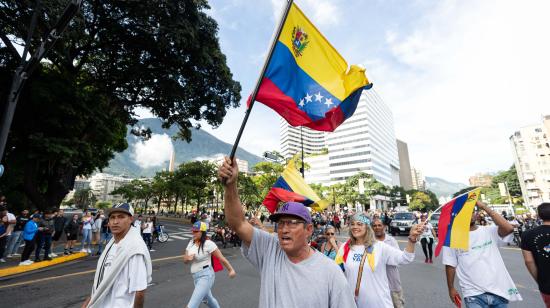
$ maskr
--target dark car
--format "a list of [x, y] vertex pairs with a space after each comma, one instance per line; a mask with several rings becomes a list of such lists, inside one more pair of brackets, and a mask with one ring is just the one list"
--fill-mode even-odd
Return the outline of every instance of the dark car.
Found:
[[417, 220], [415, 214], [411, 212], [401, 212], [395, 214], [390, 224], [389, 232], [393, 235], [400, 234], [404, 233], [408, 235], [412, 226]]
[[433, 227], [436, 233], [437, 236], [438, 232], [438, 224], [440, 216], [440, 213], [436, 213], [438, 214], [433, 214], [430, 219], [430, 223]]

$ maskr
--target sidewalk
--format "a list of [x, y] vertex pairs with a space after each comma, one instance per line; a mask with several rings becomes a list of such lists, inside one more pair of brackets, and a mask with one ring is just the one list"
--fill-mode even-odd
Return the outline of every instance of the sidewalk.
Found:
[[[80, 252], [81, 246], [78, 242], [73, 250], [73, 254], [68, 255], [64, 255], [64, 243], [57, 246], [53, 252], [57, 254], [58, 256], [49, 261], [44, 261], [36, 262], [30, 265], [19, 266], [21, 255], [16, 256], [9, 258], [5, 258], [6, 263], [0, 263], [0, 278], [31, 271], [43, 268], [68, 262], [86, 257], [89, 255], [88, 253]], [[44, 258], [44, 250], [42, 250], [40, 254], [40, 258]], [[30, 256], [30, 260], [34, 261], [34, 251]], [[22, 252], [24, 245], [21, 245], [18, 252]], [[93, 251], [97, 250], [97, 246], [93, 246], [94, 250]]]

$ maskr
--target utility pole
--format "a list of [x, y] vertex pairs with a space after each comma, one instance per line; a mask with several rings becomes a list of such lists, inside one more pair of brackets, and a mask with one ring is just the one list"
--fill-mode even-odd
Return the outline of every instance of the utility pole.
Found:
[[67, 27], [69, 23], [77, 13], [80, 8], [82, 0], [71, 0], [65, 9], [62, 15], [52, 29], [46, 34], [38, 48], [28, 61], [27, 57], [36, 25], [37, 19], [40, 12], [41, 2], [37, 0], [35, 10], [33, 14], [24, 49], [20, 64], [16, 69], [8, 97], [6, 107], [2, 115], [0, 131], [0, 163], [4, 156], [7, 139], [19, 97], [24, 86], [29, 77], [38, 66], [49, 50], [51, 50], [58, 39]]

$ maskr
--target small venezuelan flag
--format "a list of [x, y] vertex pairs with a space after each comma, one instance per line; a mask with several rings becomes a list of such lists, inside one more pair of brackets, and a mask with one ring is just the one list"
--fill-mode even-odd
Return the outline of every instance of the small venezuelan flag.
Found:
[[328, 202], [325, 200], [321, 200], [312, 189], [304, 180], [296, 168], [294, 160], [290, 160], [290, 161], [280, 177], [278, 179], [265, 198], [263, 203], [271, 214], [277, 210], [278, 202], [288, 202], [290, 201], [299, 202], [317, 211], [321, 211], [328, 206]]
[[443, 246], [459, 249], [468, 250], [469, 246], [469, 235], [470, 223], [474, 207], [475, 206], [480, 194], [480, 189], [478, 188], [455, 198], [443, 206], [438, 223], [438, 244], [435, 251], [436, 256], [438, 256]]
[[277, 42], [267, 69], [259, 89], [256, 100], [268, 106], [277, 112], [290, 124], [294, 126], [304, 126], [321, 131], [333, 131], [355, 112], [362, 90], [372, 87], [365, 74], [365, 69], [353, 65], [348, 68], [347, 62], [306, 17], [296, 5], [292, 4], [289, 13]]

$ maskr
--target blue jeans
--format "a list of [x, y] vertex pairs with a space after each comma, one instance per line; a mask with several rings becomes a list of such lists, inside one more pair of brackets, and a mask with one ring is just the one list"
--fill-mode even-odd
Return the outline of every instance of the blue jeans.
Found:
[[92, 230], [90, 229], [82, 229], [82, 233], [83, 235], [81, 243], [82, 245], [82, 249], [84, 249], [84, 246], [86, 242], [87, 242], [89, 246], [91, 246], [92, 240], [91, 238], [92, 234]]
[[478, 295], [469, 297], [465, 297], [464, 300], [466, 308], [504, 308], [508, 307], [508, 300], [496, 295], [489, 293], [485, 293]]
[[41, 238], [37, 241], [38, 245], [35, 251], [35, 259], [39, 259], [39, 257], [42, 247], [43, 247], [45, 251], [44, 254], [44, 258], [46, 259], [50, 253], [51, 244], [52, 240], [52, 235], [48, 233], [43, 233]]
[[213, 308], [218, 308], [220, 307], [217, 301], [213, 296], [211, 292], [211, 288], [213, 287], [215, 279], [215, 274], [211, 266], [198, 272], [193, 274], [194, 283], [195, 287], [190, 300], [186, 307], [191, 308], [198, 308], [204, 298], [208, 307]]
[[22, 231], [13, 231], [9, 242], [7, 247], [6, 254], [11, 255], [17, 253], [19, 246], [20, 246], [23, 239], [22, 236]]
[[100, 242], [99, 240], [98, 246], [98, 250], [97, 254], [101, 254], [103, 245], [103, 243], [107, 244], [110, 240], [112, 236], [112, 233], [101, 233]]
[[152, 234], [150, 233], [143, 233], [142, 235], [143, 239], [145, 242], [147, 246], [151, 251], [152, 247]]

